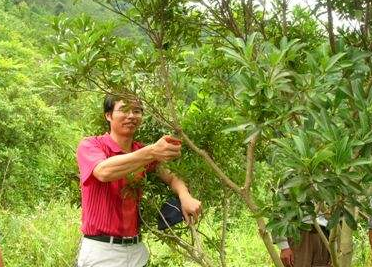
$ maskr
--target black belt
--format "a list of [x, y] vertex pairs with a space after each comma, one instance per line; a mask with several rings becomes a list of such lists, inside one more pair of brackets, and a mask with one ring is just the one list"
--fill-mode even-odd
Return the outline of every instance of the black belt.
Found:
[[102, 242], [118, 244], [127, 245], [132, 245], [137, 244], [142, 241], [141, 235], [139, 235], [131, 237], [120, 237], [106, 236], [102, 235], [96, 236], [84, 235], [84, 237], [90, 239]]

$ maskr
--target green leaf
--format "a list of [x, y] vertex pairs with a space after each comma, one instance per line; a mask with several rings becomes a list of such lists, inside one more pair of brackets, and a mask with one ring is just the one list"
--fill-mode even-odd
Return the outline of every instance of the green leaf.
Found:
[[355, 159], [357, 160], [353, 160], [350, 164], [346, 164], [349, 166], [347, 167], [352, 167], [364, 165], [370, 165], [372, 164], [372, 160], [362, 159]]
[[346, 185], [346, 186], [350, 192], [351, 193], [355, 192], [357, 194], [361, 194], [359, 193], [363, 192], [363, 188], [361, 187], [359, 183], [353, 181], [351, 176], [345, 175], [341, 175], [340, 178], [343, 184]]
[[248, 61], [250, 61], [252, 57], [254, 45], [254, 41], [257, 34], [257, 32], [255, 32], [249, 36], [247, 42], [247, 44], [245, 48], [245, 56]]
[[269, 87], [266, 88], [264, 92], [266, 96], [269, 100], [273, 98], [274, 94], [274, 92], [273, 88], [269, 86]]
[[249, 134], [248, 138], [245, 139], [243, 143], [246, 144], [250, 142], [256, 135], [260, 133], [261, 129], [259, 127], [255, 127], [252, 131], [247, 134]]
[[339, 53], [331, 57], [329, 61], [328, 62], [327, 66], [325, 68], [324, 72], [328, 72], [335, 64], [340, 59], [345, 55], [347, 54], [345, 53]]
[[330, 148], [324, 148], [323, 150], [317, 151], [311, 160], [311, 164], [312, 170], [313, 171], [317, 168], [319, 164], [325, 162], [329, 162], [330, 158], [332, 158], [334, 154], [333, 152], [328, 149]]
[[296, 196], [296, 200], [301, 203], [302, 203], [306, 200], [307, 194], [307, 190], [302, 188], [301, 188]]
[[333, 203], [335, 199], [334, 200], [334, 196], [331, 191], [331, 190], [320, 185], [318, 185], [318, 189], [320, 194], [320, 199], [325, 200], [326, 203], [328, 204]]
[[242, 124], [241, 124], [237, 126], [232, 127], [222, 130], [222, 133], [227, 133], [239, 131], [243, 131], [246, 130], [247, 127], [252, 125], [254, 125], [250, 122]]
[[343, 209], [343, 213], [346, 224], [353, 230], [357, 230], [357, 223], [354, 217], [347, 209]]
[[296, 176], [292, 178], [291, 177], [288, 181], [287, 180], [283, 186], [283, 189], [287, 189], [297, 187], [304, 185], [304, 183], [307, 183], [302, 177]]
[[360, 125], [362, 132], [363, 133], [368, 133], [368, 132], [370, 129], [370, 125], [369, 120], [370, 122], [369, 113], [366, 111], [359, 111], [358, 113], [359, 117]]
[[342, 209], [340, 206], [337, 206], [335, 210], [332, 214], [331, 217], [328, 222], [327, 229], [329, 229], [329, 230], [333, 228], [339, 223]]
[[223, 47], [218, 49], [218, 50], [224, 51], [227, 57], [232, 59], [240, 63], [244, 66], [248, 66], [246, 59], [240, 54], [238, 53], [234, 50], [229, 48]]
[[307, 152], [304, 141], [300, 136], [295, 136], [297, 135], [293, 136], [293, 139], [297, 150], [301, 155], [302, 157], [306, 157], [308, 153]]

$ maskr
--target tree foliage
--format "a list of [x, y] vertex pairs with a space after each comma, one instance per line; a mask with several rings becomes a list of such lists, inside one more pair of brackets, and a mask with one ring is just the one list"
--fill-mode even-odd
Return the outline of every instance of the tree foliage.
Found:
[[[275, 1], [271, 11], [252, 1], [140, 1], [75, 1], [78, 5], [101, 12], [108, 21], [86, 15], [76, 16], [68, 1], [45, 5], [39, 1], [28, 1], [15, 4], [8, 1], [0, 2], [9, 12], [0, 12], [0, 18], [8, 23], [0, 25], [0, 86], [3, 97], [0, 101], [0, 157], [1, 205], [13, 208], [18, 202], [32, 207], [38, 201], [66, 195], [78, 203], [74, 149], [81, 136], [103, 133], [105, 128], [100, 106], [103, 92], [126, 96], [137, 95], [144, 101], [147, 116], [137, 138], [149, 144], [164, 134], [172, 133], [184, 139], [183, 158], [167, 165], [188, 182], [193, 193], [203, 201], [205, 209], [215, 213], [212, 233], [204, 234], [196, 227], [180, 228], [164, 233], [154, 232], [156, 209], [169, 194], [152, 176], [147, 177], [142, 215], [149, 227], [145, 231], [152, 232], [177, 251], [185, 253], [202, 266], [229, 266], [225, 241], [231, 225], [230, 218], [242, 213], [255, 219], [262, 239], [275, 266], [282, 266], [272, 243], [271, 235], [297, 237], [300, 230], [309, 228], [304, 219], [314, 220], [318, 214], [326, 215], [331, 235], [341, 237], [338, 230], [347, 226], [354, 230], [363, 222], [354, 210], [370, 215], [368, 200], [371, 181], [372, 99], [371, 89], [370, 18], [371, 7], [369, 1], [319, 1], [313, 10], [297, 6], [292, 11], [288, 10], [287, 1]], [[41, 25], [33, 21], [34, 15], [49, 9], [60, 15], [51, 18], [50, 27], [41, 34], [33, 29]], [[333, 10], [345, 17], [357, 19], [362, 27], [333, 30]], [[328, 13], [328, 22], [322, 24], [316, 19], [322, 7]], [[332, 250], [333, 265], [338, 266], [341, 256]], [[23, 28], [30, 28], [30, 34], [22, 33]], [[36, 8], [37, 12], [29, 12], [29, 7]], [[327, 245], [333, 247], [329, 239]]]

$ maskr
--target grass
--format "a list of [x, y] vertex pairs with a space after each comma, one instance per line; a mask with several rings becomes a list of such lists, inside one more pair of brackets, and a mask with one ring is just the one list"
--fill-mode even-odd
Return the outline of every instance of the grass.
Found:
[[[21, 266], [34, 267], [55, 267], [74, 266], [80, 240], [80, 208], [61, 202], [53, 202], [46, 204], [40, 204], [35, 210], [18, 213], [4, 210], [0, 211], [1, 246], [6, 267], [17, 267]], [[253, 218], [246, 214], [242, 214], [239, 218], [231, 218], [228, 223], [228, 233], [226, 242], [227, 266], [269, 267], [273, 266], [258, 233]], [[181, 267], [194, 267], [198, 265], [180, 255], [167, 245], [155, 239], [151, 234], [145, 234], [144, 240], [151, 253], [150, 267], [162, 266]], [[365, 267], [370, 266], [371, 251], [365, 230], [361, 229], [355, 234], [355, 252], [352, 266], [359, 267]], [[213, 238], [218, 246], [217, 236], [219, 232], [220, 222], [215, 218], [216, 211], [210, 210], [203, 219], [200, 230], [207, 235]]]
[[39, 205], [34, 211], [25, 212], [21, 214], [14, 214], [8, 211], [2, 211], [0, 224], [2, 236], [1, 243], [5, 265], [9, 267], [30, 266], [28, 267], [39, 266], [49, 267], [62, 266], [72, 266], [78, 248], [80, 235], [79, 230], [80, 218], [80, 214], [78, 209], [62, 203], [52, 203]]

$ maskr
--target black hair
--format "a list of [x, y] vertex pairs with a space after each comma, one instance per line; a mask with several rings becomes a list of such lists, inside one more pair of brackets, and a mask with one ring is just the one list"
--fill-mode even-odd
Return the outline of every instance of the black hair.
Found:
[[122, 99], [118, 96], [110, 94], [106, 94], [103, 105], [103, 108], [105, 119], [108, 125], [108, 129], [109, 131], [111, 130], [110, 123], [106, 118], [106, 113], [112, 113], [114, 109], [115, 104], [116, 102], [121, 100]]
[[122, 100], [125, 102], [138, 102], [141, 106], [142, 108], [142, 103], [140, 99], [135, 96], [128, 95], [128, 97], [124, 98], [125, 97], [121, 96], [110, 94], [106, 94], [103, 105], [103, 109], [106, 122], [107, 122], [109, 131], [110, 131], [111, 127], [110, 123], [106, 118], [106, 113], [111, 113], [114, 111], [115, 103], [121, 100]]
[[115, 104], [116, 102], [121, 100], [121, 98], [120, 97], [115, 95], [107, 94], [105, 97], [103, 105], [104, 113], [104, 114], [112, 112], [114, 109]]

